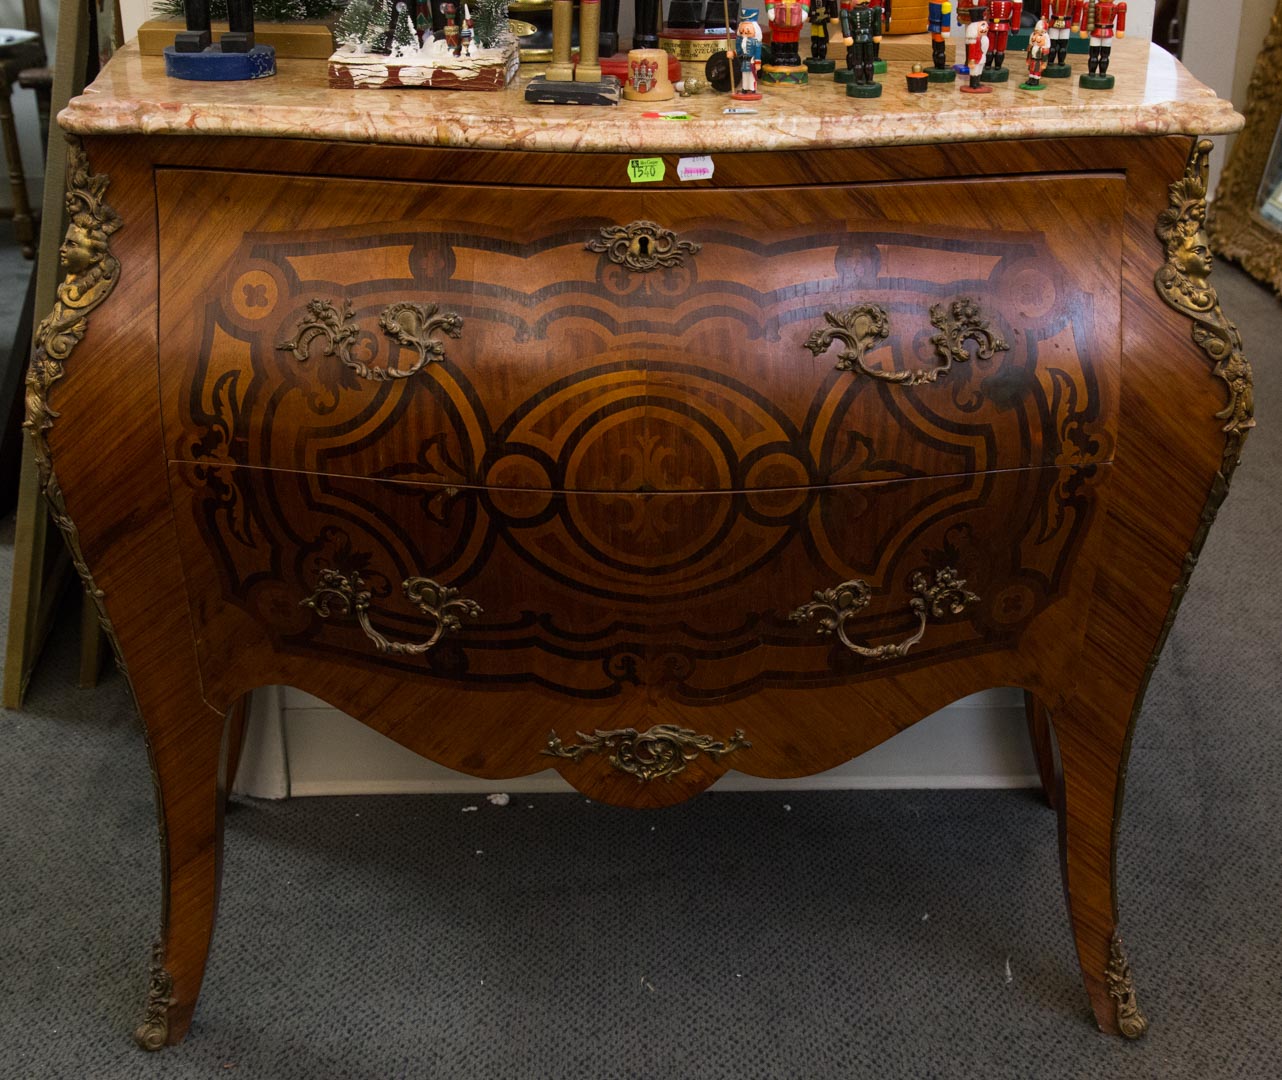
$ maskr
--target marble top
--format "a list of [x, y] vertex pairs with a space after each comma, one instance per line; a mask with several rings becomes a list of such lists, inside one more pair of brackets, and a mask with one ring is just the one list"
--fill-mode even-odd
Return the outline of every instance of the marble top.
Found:
[[[1047, 89], [1036, 93], [1017, 89], [1023, 74], [1023, 55], [1011, 53], [1012, 78], [986, 95], [962, 94], [956, 84], [933, 84], [926, 95], [909, 95], [905, 78], [912, 61], [891, 60], [881, 99], [851, 100], [830, 77], [816, 76], [806, 90], [767, 92], [754, 115], [725, 116], [729, 96], [710, 92], [661, 104], [625, 102], [616, 107], [540, 106], [524, 102], [524, 84], [545, 65], [527, 65], [507, 89], [496, 92], [328, 89], [325, 60], [280, 60], [276, 77], [238, 83], [199, 83], [166, 78], [161, 57], [143, 57], [133, 43], [118, 52], [91, 86], [59, 115], [60, 126], [72, 133], [274, 136], [374, 143], [545, 151], [663, 153], [831, 148], [1090, 135], [1218, 134], [1239, 130], [1244, 120], [1166, 52], [1143, 39], [1128, 38], [1115, 44], [1110, 73], [1117, 77], [1113, 91], [1087, 91], [1076, 84], [1087, 58], [1073, 55], [1074, 77], [1047, 81]], [[691, 120], [647, 119], [643, 111], [686, 108]], [[929, 38], [921, 37], [922, 63], [929, 64]]]

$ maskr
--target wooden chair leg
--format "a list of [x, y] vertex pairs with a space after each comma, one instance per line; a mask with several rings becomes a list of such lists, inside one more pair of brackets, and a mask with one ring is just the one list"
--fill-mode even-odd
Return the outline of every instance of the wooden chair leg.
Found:
[[1053, 809], [1059, 805], [1059, 781], [1056, 768], [1054, 736], [1048, 711], [1034, 693], [1026, 691], [1024, 695], [1026, 715], [1030, 738], [1040, 777], [1043, 794], [1048, 805]]
[[1083, 979], [1100, 1030], [1137, 1039], [1147, 1030], [1148, 1022], [1138, 1008], [1134, 987], [1118, 929], [1115, 875], [1115, 840], [1117, 801], [1129, 717], [1102, 714], [1077, 698], [1055, 713], [1055, 724], [1063, 784], [1058, 808], [1063, 876], [1067, 901]]
[[9, 165], [9, 176], [13, 208], [13, 225], [15, 236], [26, 258], [33, 259], [36, 253], [36, 225], [27, 193], [25, 176], [19, 148], [15, 118], [12, 110], [10, 73], [7, 66], [0, 63], [0, 136]]
[[[193, 680], [190, 687], [169, 695], [165, 702], [138, 701], [149, 734], [149, 747], [160, 812], [162, 840], [162, 939], [155, 945], [145, 1017], [134, 1035], [143, 1049], [154, 1050], [180, 1042], [190, 1025], [201, 987], [214, 926], [222, 866], [223, 817], [226, 752], [236, 710], [232, 709], [222, 721], [200, 699]], [[182, 710], [183, 722], [176, 721], [173, 714], [160, 724], [162, 711]]]

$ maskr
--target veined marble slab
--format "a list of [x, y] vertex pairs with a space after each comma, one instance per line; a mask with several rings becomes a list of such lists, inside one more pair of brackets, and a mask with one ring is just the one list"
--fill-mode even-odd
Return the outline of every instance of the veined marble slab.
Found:
[[[1127, 39], [1116, 44], [1110, 69], [1118, 84], [1113, 91], [1086, 91], [1076, 85], [1086, 58], [1074, 57], [1074, 78], [1050, 81], [1042, 93], [1021, 91], [1015, 78], [986, 95], [962, 95], [955, 84], [935, 84], [926, 95], [909, 95], [905, 84], [911, 61], [891, 61], [882, 98], [868, 101], [847, 98], [844, 87], [818, 76], [801, 92], [766, 94], [754, 115], [724, 116], [730, 97], [709, 92], [673, 103], [693, 115], [689, 121], [643, 118], [650, 105], [626, 102], [610, 109], [526, 104], [525, 84], [545, 65], [526, 65], [507, 88], [498, 92], [437, 94], [396, 90], [365, 92], [328, 88], [325, 61], [280, 59], [277, 77], [246, 83], [199, 83], [165, 78], [162, 58], [142, 57], [134, 43], [119, 51], [89, 88], [59, 115], [60, 126], [72, 133], [263, 136], [392, 144], [512, 150], [653, 153], [789, 150], [1094, 135], [1210, 135], [1240, 130], [1244, 119], [1167, 53], [1145, 40]], [[929, 64], [929, 41], [922, 38], [923, 61]], [[1007, 66], [1019, 66], [1023, 57], [1011, 55]]]

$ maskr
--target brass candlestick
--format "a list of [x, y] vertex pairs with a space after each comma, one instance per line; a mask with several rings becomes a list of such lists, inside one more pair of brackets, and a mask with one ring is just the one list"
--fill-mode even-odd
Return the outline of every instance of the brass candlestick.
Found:
[[573, 23], [573, 0], [553, 0], [553, 28], [552, 61], [549, 65], [546, 76], [548, 82], [572, 82], [576, 76], [571, 57], [571, 39]]
[[581, 82], [599, 82], [602, 78], [602, 69], [599, 62], [600, 0], [581, 0], [579, 37], [580, 43], [580, 58], [574, 76], [575, 80]]

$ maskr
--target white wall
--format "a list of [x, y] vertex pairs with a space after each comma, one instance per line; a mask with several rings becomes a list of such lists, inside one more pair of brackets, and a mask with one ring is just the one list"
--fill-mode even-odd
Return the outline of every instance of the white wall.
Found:
[[126, 40], [135, 36], [139, 25], [151, 17], [151, 5], [150, 0], [120, 0], [120, 4], [124, 36]]
[[[1275, 0], [1191, 0], [1186, 24], [1183, 62], [1197, 78], [1215, 90], [1219, 96], [1231, 99], [1239, 112], [1245, 108], [1246, 90], [1254, 64], [1276, 6]], [[1210, 179], [1211, 191], [1215, 191], [1225, 158], [1235, 136], [1215, 138], [1217, 148], [1211, 159]]]

